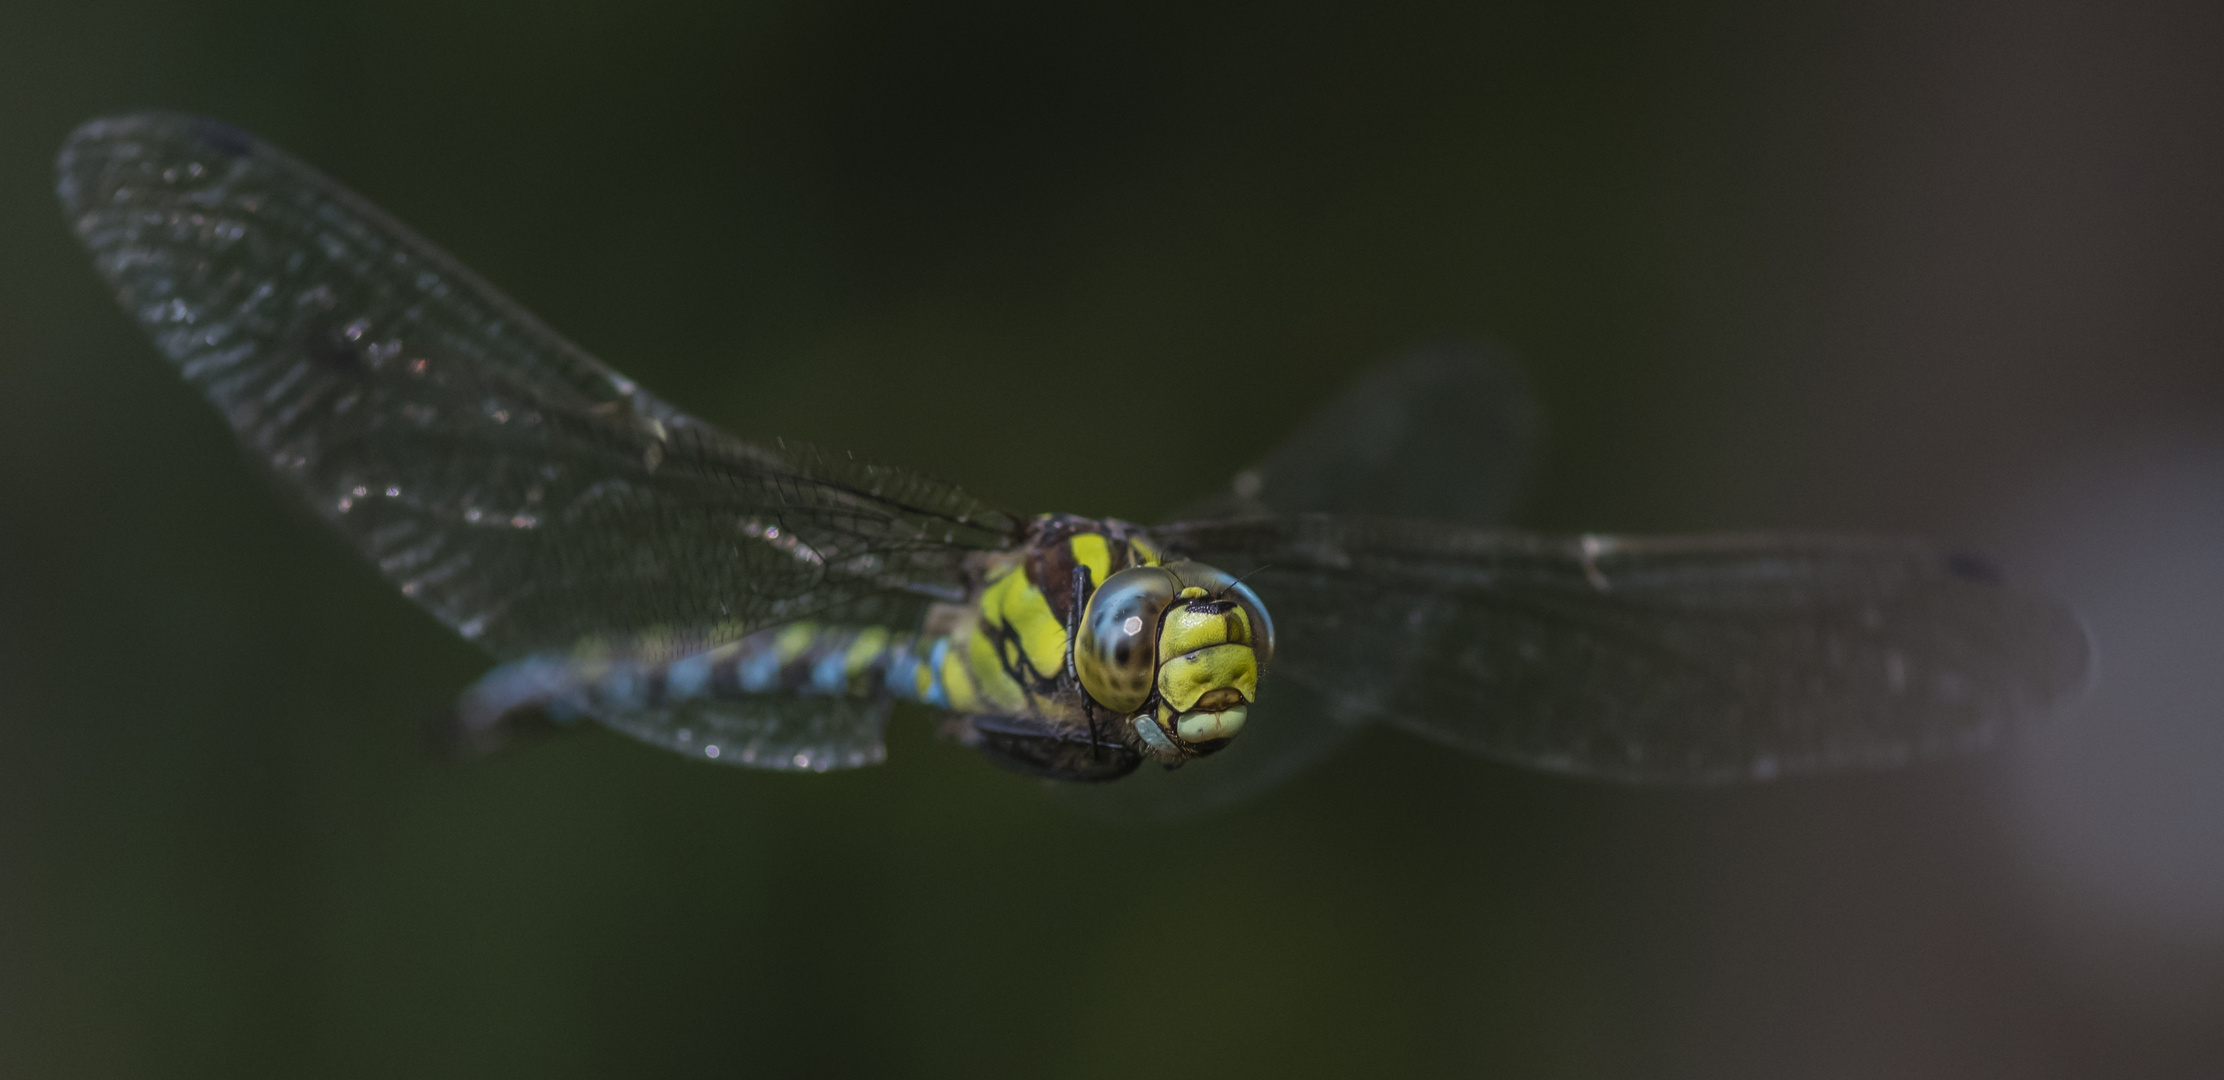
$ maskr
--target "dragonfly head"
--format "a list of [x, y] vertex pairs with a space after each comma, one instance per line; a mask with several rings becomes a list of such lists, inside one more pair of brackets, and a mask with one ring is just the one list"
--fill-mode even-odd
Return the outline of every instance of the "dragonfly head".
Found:
[[1274, 626], [1254, 591], [1219, 569], [1188, 561], [1158, 566], [1133, 567], [1110, 575], [1091, 597], [1082, 616], [1074, 653], [1076, 670], [1085, 691], [1099, 704], [1130, 719], [1147, 754], [1172, 763], [1217, 752], [1239, 733], [1256, 698], [1258, 676], [1272, 654]]

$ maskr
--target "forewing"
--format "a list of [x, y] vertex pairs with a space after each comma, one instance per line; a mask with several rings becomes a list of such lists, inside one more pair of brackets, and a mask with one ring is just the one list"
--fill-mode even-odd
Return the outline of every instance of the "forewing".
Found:
[[1976, 748], [2086, 687], [2091, 669], [2090, 644], [2076, 616], [2062, 606], [2003, 587], [1975, 561], [1911, 542], [1792, 536], [1732, 536], [1634, 540], [1536, 535], [1437, 524], [1303, 516], [1168, 527], [1158, 534], [1171, 548], [1207, 562], [1258, 560], [1267, 565], [1250, 580], [1277, 621], [1276, 679], [1307, 687], [1331, 716], [1346, 721], [1379, 720], [1482, 755], [1534, 767], [1635, 782], [1705, 783], [1899, 763]]
[[913, 619], [928, 601], [960, 596], [964, 553], [1007, 543], [1014, 522], [952, 486], [804, 447], [742, 442], [672, 408], [558, 336], [430, 244], [309, 167], [244, 133], [198, 118], [150, 114], [91, 122], [73, 134], [58, 160], [58, 193], [99, 271], [181, 374], [208, 397], [278, 483], [338, 530], [396, 586], [460, 633], [505, 658], [570, 646], [581, 637], [662, 637], [674, 656], [798, 615], [873, 621]]

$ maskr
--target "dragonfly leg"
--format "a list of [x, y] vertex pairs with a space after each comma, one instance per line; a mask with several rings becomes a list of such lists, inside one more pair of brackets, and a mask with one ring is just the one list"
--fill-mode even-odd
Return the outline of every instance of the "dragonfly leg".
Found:
[[1088, 729], [1093, 758], [1101, 762], [1103, 745], [1093, 698], [1081, 685], [1076, 667], [1075, 654], [1079, 623], [1086, 597], [1089, 582], [1087, 567], [1077, 564], [1073, 571], [1073, 588], [1066, 619], [1065, 673], [1069, 683], [1079, 690]]
[[1143, 762], [1143, 756], [1117, 743], [1090, 742], [1085, 748], [1078, 733], [1060, 730], [1033, 718], [978, 715], [967, 717], [958, 732], [959, 741], [974, 748], [993, 763], [1008, 770], [1045, 779], [1074, 783], [1102, 782], [1117, 779], [1134, 771]]

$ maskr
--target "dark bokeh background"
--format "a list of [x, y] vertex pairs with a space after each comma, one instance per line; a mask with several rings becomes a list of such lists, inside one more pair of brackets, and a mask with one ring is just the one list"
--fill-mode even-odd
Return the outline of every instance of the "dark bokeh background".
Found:
[[[0, 1066], [6, 1076], [905, 1076], [2197, 1077], [2224, 1073], [2224, 206], [2224, 20], [2211, 5], [2093, 3], [1240, 5], [433, 3], [17, 3], [0, 8]], [[1979, 544], [2087, 609], [2103, 648], [2103, 689], [2024, 747], [1964, 765], [1726, 792], [1633, 792], [1523, 774], [1382, 733], [1253, 806], [1179, 828], [1083, 821], [901, 717], [886, 768], [808, 778], [693, 764], [601, 733], [474, 765], [428, 759], [416, 730], [485, 664], [277, 501], [99, 287], [51, 198], [51, 153], [81, 119], [147, 106], [213, 113], [289, 147], [423, 230], [576, 339], [682, 405], [740, 430], [856, 448], [960, 480], [1003, 505], [1152, 518], [1241, 465], [1243, 438], [1137, 455], [1086, 407], [1140, 396], [1277, 439], [1366, 362], [1443, 333], [1498, 339], [1526, 359], [1552, 426], [1523, 524], [1604, 530], [1818, 527], [1921, 532]]]

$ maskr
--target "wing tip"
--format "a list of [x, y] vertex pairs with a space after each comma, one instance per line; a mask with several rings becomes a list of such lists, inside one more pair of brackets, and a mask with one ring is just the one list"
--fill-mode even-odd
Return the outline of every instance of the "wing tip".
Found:
[[200, 155], [231, 162], [257, 153], [265, 144], [244, 130], [207, 117], [166, 111], [146, 111], [97, 117], [78, 125], [65, 139], [56, 157], [56, 193], [66, 210], [74, 216], [88, 210], [97, 193], [113, 189], [123, 182], [119, 167], [150, 161], [190, 161]]
[[147, 110], [96, 117], [79, 124], [64, 141], [64, 152], [97, 142], [189, 139], [229, 157], [242, 157], [254, 152], [262, 142], [247, 131], [215, 119], [195, 114], [162, 110]]
[[2095, 688], [2099, 679], [2099, 647], [2090, 623], [2074, 607], [2056, 597], [2024, 588], [2006, 572], [2000, 563], [1982, 554], [1962, 548], [1939, 553], [1937, 568], [1946, 578], [1972, 585], [2003, 590], [2033, 609], [2028, 624], [2033, 632], [2043, 636], [2045, 657], [2033, 660], [2045, 670], [2042, 700], [2035, 711], [2044, 712], [2084, 698]]

